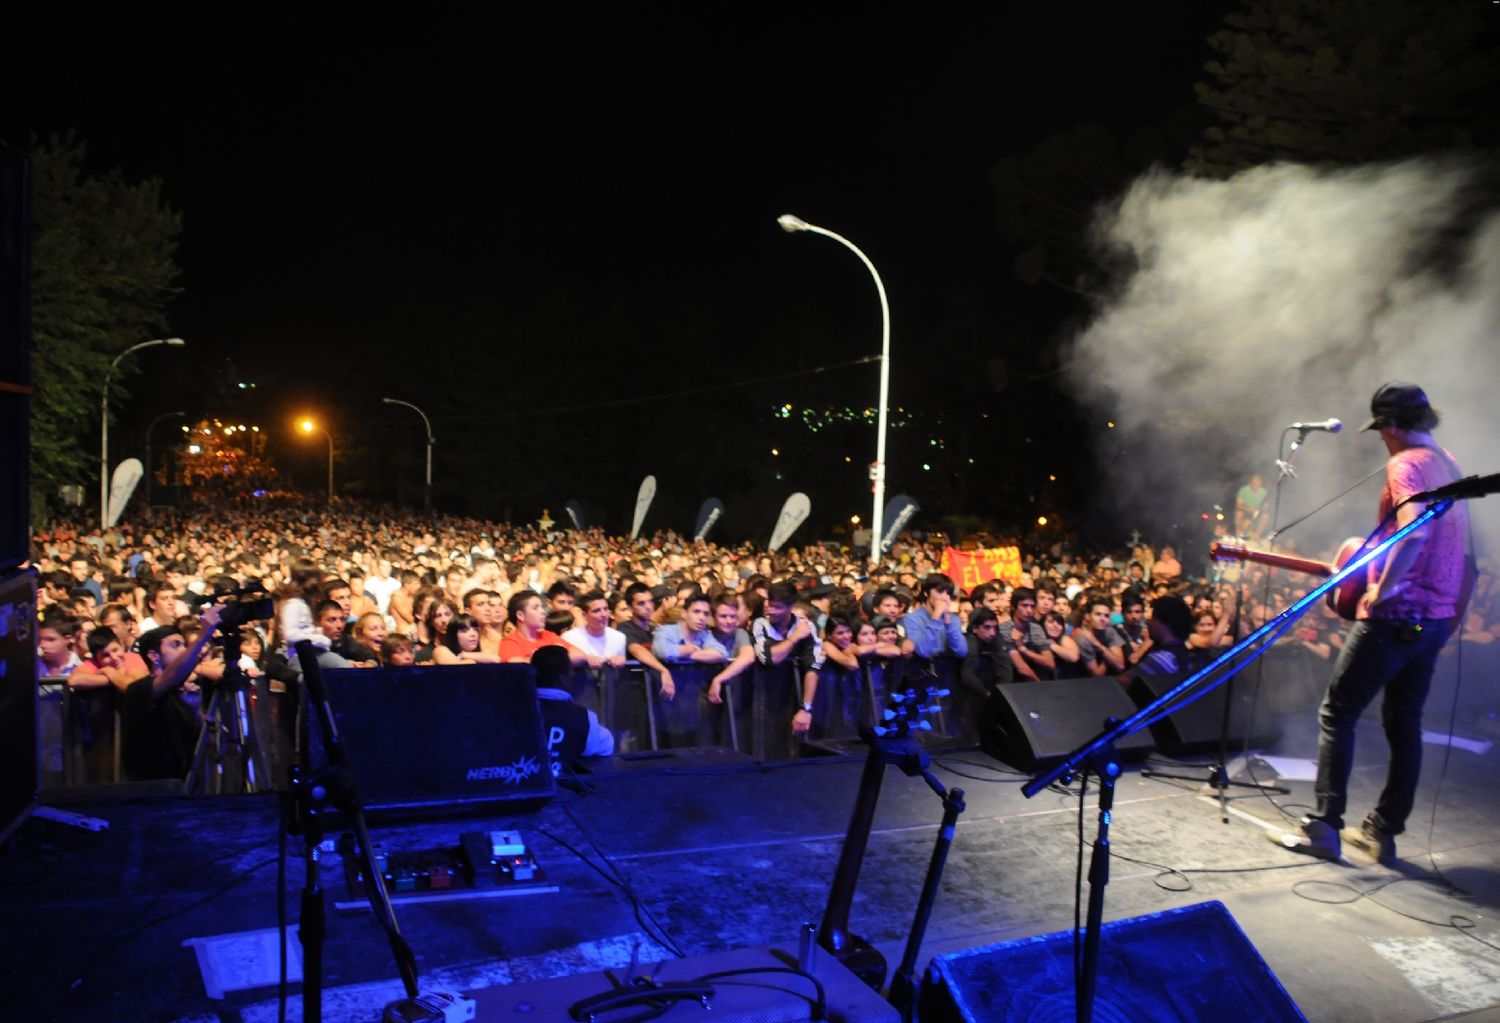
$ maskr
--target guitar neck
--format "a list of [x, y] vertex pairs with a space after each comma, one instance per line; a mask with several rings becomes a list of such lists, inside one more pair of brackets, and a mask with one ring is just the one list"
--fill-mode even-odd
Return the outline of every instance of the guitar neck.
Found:
[[1336, 570], [1334, 566], [1324, 562], [1287, 555], [1250, 550], [1241, 546], [1215, 542], [1211, 548], [1211, 554], [1214, 558], [1222, 560], [1241, 560], [1325, 577], [1333, 574]]

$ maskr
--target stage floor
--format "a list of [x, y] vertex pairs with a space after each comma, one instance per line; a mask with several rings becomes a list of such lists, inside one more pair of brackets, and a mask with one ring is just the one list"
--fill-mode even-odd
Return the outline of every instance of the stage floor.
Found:
[[[398, 923], [418, 956], [423, 988], [470, 989], [628, 964], [634, 949], [643, 960], [794, 942], [799, 924], [820, 919], [862, 768], [859, 758], [819, 758], [774, 767], [689, 757], [659, 760], [631, 771], [588, 777], [586, 792], [565, 791], [535, 814], [377, 827], [374, 839], [392, 851], [455, 844], [461, 830], [520, 830], [558, 891], [501, 898], [400, 905]], [[1500, 748], [1453, 749], [1444, 772], [1444, 747], [1429, 744], [1418, 808], [1395, 869], [1367, 863], [1303, 861], [1263, 837], [1282, 813], [1260, 792], [1235, 791], [1224, 824], [1218, 802], [1190, 783], [1144, 777], [1133, 765], [1119, 783], [1114, 816], [1114, 867], [1104, 915], [1113, 920], [1214, 899], [1225, 904], [1305, 1015], [1313, 1021], [1500, 1021], [1500, 821], [1495, 810]], [[225, 937], [275, 929], [278, 802], [272, 797], [175, 798], [98, 788], [48, 794], [50, 804], [105, 819], [110, 828], [96, 835], [33, 818], [3, 855], [3, 1003], [15, 1020], [276, 1020], [274, 936]], [[1080, 811], [1076, 791], [1022, 798], [1020, 777], [975, 750], [939, 754], [935, 774], [968, 797], [918, 966], [939, 954], [1071, 927]], [[850, 920], [851, 930], [877, 944], [893, 967], [900, 960], [942, 808], [926, 784], [890, 768]], [[323, 874], [329, 894], [325, 1019], [369, 1020], [401, 993], [390, 949], [369, 911], [337, 911], [331, 902], [347, 898], [338, 859], [329, 856]], [[1383, 741], [1364, 729], [1352, 804], [1362, 814], [1383, 778]], [[209, 998], [194, 948], [214, 950], [229, 982], [257, 984]], [[296, 921], [303, 865], [294, 847], [288, 867], [287, 917]], [[1310, 799], [1311, 782], [1290, 780], [1291, 795], [1274, 797], [1292, 814]], [[1092, 798], [1083, 833], [1093, 841]], [[301, 1015], [294, 984], [289, 1019]]]

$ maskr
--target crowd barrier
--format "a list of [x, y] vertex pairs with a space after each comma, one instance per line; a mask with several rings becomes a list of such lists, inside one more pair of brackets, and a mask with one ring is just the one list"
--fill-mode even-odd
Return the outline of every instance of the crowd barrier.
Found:
[[[575, 669], [567, 685], [576, 701], [596, 712], [617, 738], [617, 751], [624, 753], [691, 747], [723, 747], [763, 760], [796, 759], [822, 743], [833, 746], [855, 738], [862, 727], [879, 723], [890, 692], [914, 683], [946, 690], [924, 742], [975, 744], [978, 715], [959, 679], [960, 660], [943, 656], [932, 661], [864, 659], [856, 671], [827, 664], [819, 674], [812, 726], [805, 742], [792, 738], [791, 720], [802, 699], [802, 683], [791, 666], [752, 667], [722, 687], [723, 704], [708, 703], [709, 682], [723, 667], [689, 662], [669, 664], [678, 693], [673, 701], [663, 700], [657, 673], [633, 661], [619, 668]], [[59, 676], [39, 679], [38, 724], [40, 768], [44, 788], [121, 781], [118, 695], [111, 689], [73, 690]], [[1276, 646], [1237, 678], [1236, 687], [1249, 687], [1259, 673], [1263, 679], [1256, 698], [1256, 716], [1311, 720], [1330, 673], [1332, 663], [1294, 644]], [[1463, 643], [1463, 689], [1455, 694], [1458, 643], [1450, 643], [1435, 672], [1430, 706], [1445, 707], [1457, 698], [1463, 711], [1494, 717], [1493, 708], [1484, 706], [1482, 682], [1500, 670], [1500, 644]], [[255, 686], [256, 715], [263, 741], [272, 750], [286, 730], [273, 705], [279, 698]]]

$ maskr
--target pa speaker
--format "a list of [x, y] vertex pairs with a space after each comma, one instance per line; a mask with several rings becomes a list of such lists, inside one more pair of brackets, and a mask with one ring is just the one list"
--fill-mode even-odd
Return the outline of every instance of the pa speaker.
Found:
[[[1222, 732], [1224, 701], [1230, 700], [1230, 717], [1227, 738], [1231, 744], [1242, 745], [1248, 737], [1251, 747], [1271, 746], [1281, 737], [1277, 720], [1263, 704], [1255, 715], [1253, 690], [1249, 684], [1237, 685], [1238, 680], [1230, 680], [1182, 709], [1150, 726], [1155, 742], [1163, 752], [1173, 756], [1207, 751], [1217, 747]], [[1138, 706], [1143, 707], [1167, 692], [1186, 676], [1174, 675], [1136, 675], [1128, 692]]]
[[36, 572], [29, 570], [0, 578], [0, 846], [22, 824], [36, 806], [40, 781], [38, 754], [38, 698], [36, 644]]
[[[1122, 687], [1111, 677], [1016, 683], [999, 686], [991, 702], [996, 703], [993, 719], [980, 737], [987, 753], [1018, 770], [1031, 771], [1057, 761], [1104, 730], [1106, 718], [1126, 719], [1136, 709]], [[1155, 748], [1149, 735], [1143, 730], [1126, 738], [1116, 745], [1116, 751], [1123, 759], [1142, 758]]]
[[11, 571], [29, 558], [30, 467], [29, 436], [31, 402], [30, 329], [30, 288], [31, 170], [29, 160], [0, 141], [0, 571]]
[[[1101, 932], [1093, 1019], [1137, 1023], [1306, 1023], [1303, 1015], [1225, 907], [1216, 901], [1103, 924]], [[1075, 999], [1072, 932], [1065, 931], [935, 957], [928, 968], [919, 1000], [922, 1023], [1030, 1023], [1074, 1018]]]
[[520, 812], [538, 808], [555, 794], [555, 782], [533, 669], [528, 664], [481, 664], [374, 669], [344, 668], [323, 670], [329, 704], [366, 810], [385, 818], [496, 807]]

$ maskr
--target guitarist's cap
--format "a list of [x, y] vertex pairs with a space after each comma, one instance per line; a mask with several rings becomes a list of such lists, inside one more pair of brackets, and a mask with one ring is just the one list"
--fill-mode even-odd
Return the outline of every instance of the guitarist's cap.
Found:
[[1377, 429], [1388, 422], [1399, 413], [1417, 411], [1428, 408], [1429, 402], [1425, 392], [1418, 385], [1396, 381], [1392, 381], [1379, 388], [1372, 397], [1370, 406], [1372, 417], [1361, 427], [1362, 431]]

